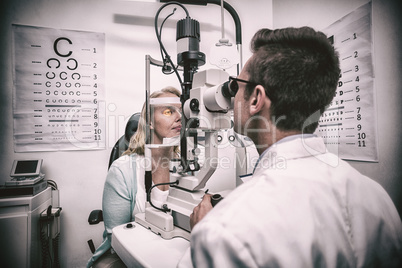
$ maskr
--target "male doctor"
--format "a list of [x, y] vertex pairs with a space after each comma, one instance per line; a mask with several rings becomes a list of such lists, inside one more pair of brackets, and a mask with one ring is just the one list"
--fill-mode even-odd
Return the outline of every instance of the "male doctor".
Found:
[[191, 237], [191, 260], [184, 258], [180, 266], [187, 266], [204, 267], [402, 267], [402, 224], [396, 208], [385, 190], [376, 182], [358, 172], [347, 163], [327, 151], [323, 139], [312, 134], [315, 130], [320, 116], [334, 97], [340, 70], [338, 56], [324, 34], [307, 27], [272, 30], [264, 29], [257, 32], [253, 38], [251, 46], [253, 53], [238, 78], [231, 78], [230, 88], [237, 91], [234, 101], [234, 130], [252, 139], [260, 155], [259, 160], [251, 177], [212, 209], [210, 195], [205, 195], [202, 202], [195, 208], [191, 217], [192, 230]]

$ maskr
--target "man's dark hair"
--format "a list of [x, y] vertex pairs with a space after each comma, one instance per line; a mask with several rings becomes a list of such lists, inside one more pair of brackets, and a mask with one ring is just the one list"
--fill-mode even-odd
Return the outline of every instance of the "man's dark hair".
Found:
[[[287, 28], [274, 30], [264, 29], [259, 30], [254, 36], [251, 43], [251, 49], [254, 54], [248, 65], [247, 71], [249, 75], [249, 80], [262, 85], [271, 101], [271, 117], [277, 119], [282, 116], [286, 116], [283, 120], [273, 121], [278, 129], [287, 131], [294, 130], [313, 133], [318, 125], [317, 117], [312, 124], [308, 122], [308, 126], [304, 126], [306, 119], [317, 112], [321, 115], [334, 97], [340, 73], [338, 55], [324, 34], [308, 27], [301, 28]], [[251, 93], [252, 87], [248, 86], [246, 96]]]

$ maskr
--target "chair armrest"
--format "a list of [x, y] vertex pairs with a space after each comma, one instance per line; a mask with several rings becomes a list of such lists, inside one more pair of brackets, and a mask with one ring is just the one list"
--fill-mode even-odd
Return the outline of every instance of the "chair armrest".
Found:
[[99, 223], [99, 222], [103, 221], [103, 214], [102, 210], [92, 210], [88, 218], [88, 222], [90, 225], [94, 225]]

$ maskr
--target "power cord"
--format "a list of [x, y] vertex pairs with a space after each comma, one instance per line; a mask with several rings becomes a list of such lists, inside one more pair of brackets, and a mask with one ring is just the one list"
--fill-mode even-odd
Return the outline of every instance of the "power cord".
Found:
[[[45, 268], [49, 267], [54, 268], [60, 268], [59, 255], [59, 245], [60, 233], [58, 223], [58, 217], [60, 217], [61, 207], [53, 209], [51, 204], [40, 215], [40, 237], [42, 249], [42, 267]], [[50, 244], [50, 240], [53, 242]]]
[[[162, 72], [167, 75], [172, 74], [174, 71], [170, 63], [168, 58], [171, 56], [167, 55], [164, 55], [164, 53], [161, 47], [160, 46], [160, 51], [163, 63]], [[167, 20], [167, 19], [173, 15], [177, 9], [175, 7], [172, 12], [165, 18], [161, 24], [159, 34], [160, 38], [162, 35], [162, 31], [164, 24]]]
[[[170, 5], [174, 4], [179, 6], [185, 11], [186, 15], [186, 17], [189, 17], [189, 13], [187, 9], [181, 4], [177, 2], [169, 2], [160, 7], [155, 16], [155, 18], [154, 23], [156, 36], [160, 46], [161, 52], [165, 53], [165, 57], [162, 56], [164, 63], [168, 61], [176, 74], [179, 81], [180, 85], [182, 85], [182, 80], [179, 74], [177, 69], [166, 50], [162, 42], [161, 37], [161, 35], [162, 27], [160, 31], [158, 29], [158, 20], [160, 12], [167, 6]], [[169, 15], [166, 19], [172, 15], [176, 11], [174, 10], [172, 14]]]
[[52, 266], [52, 262], [53, 264], [49, 241], [50, 231], [50, 221], [52, 221], [51, 213], [52, 207], [53, 206], [49, 205], [46, 211], [46, 216], [40, 218], [40, 236], [42, 248], [42, 267], [45, 268], [49, 267], [49, 263], [51, 268]]
[[179, 181], [177, 179], [175, 182], [161, 183], [153, 185], [149, 190], [148, 193], [147, 192], [149, 202], [152, 207], [163, 212], [169, 212], [171, 211], [167, 206], [165, 203], [162, 207], [162, 208], [157, 207], [152, 203], [151, 196], [151, 192], [153, 188], [158, 186], [165, 185], [178, 185], [179, 183]]
[[59, 254], [59, 247], [60, 233], [52, 240], [53, 246], [53, 251], [54, 255], [53, 266], [54, 268], [58, 268], [60, 267]]
[[47, 180], [48, 185], [50, 185], [53, 190], [57, 190], [58, 188], [57, 183], [55, 181], [51, 180]]

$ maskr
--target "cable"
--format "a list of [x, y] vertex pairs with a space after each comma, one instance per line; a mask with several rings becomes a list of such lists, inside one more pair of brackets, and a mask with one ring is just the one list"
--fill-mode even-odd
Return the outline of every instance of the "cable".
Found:
[[[162, 59], [163, 64], [162, 71], [165, 75], [171, 74], [175, 71], [171, 69], [170, 66], [167, 65], [168, 61], [163, 53], [162, 47], [161, 49], [160, 47], [160, 51]], [[160, 27], [159, 36], [162, 36], [162, 31], [164, 24], [170, 16], [174, 15], [174, 14], [177, 9], [175, 7], [172, 12], [164, 19]]]
[[[164, 61], [162, 62], [166, 62], [166, 58], [171, 65], [178, 78], [180, 85], [182, 84], [182, 81], [177, 69], [172, 61], [163, 44], [161, 40], [161, 36], [157, 28], [157, 23], [159, 15], [162, 9], [171, 4], [176, 4], [180, 6], [185, 10], [187, 18], [189, 15], [187, 9], [182, 5], [179, 3], [174, 2], [170, 2], [161, 6], [157, 13], [155, 17], [155, 23], [154, 21], [155, 27], [155, 32], [160, 46], [161, 52], [162, 54], [162, 50], [165, 54], [165, 57], [162, 56], [162, 57]], [[170, 16], [169, 14], [168, 18]]]
[[153, 185], [149, 190], [147, 194], [148, 196], [149, 203], [150, 203], [152, 207], [163, 212], [170, 212], [170, 210], [165, 203], [163, 206], [163, 208], [159, 208], [154, 205], [151, 200], [151, 192], [153, 188], [158, 186], [165, 185], [178, 185], [179, 183], [179, 181], [177, 179], [175, 182], [161, 183]]
[[180, 85], [182, 85], [182, 80], [179, 74], [177, 69], [171, 59], [164, 46], [162, 42], [161, 37], [158, 30], [158, 18], [161, 11], [167, 6], [172, 4], [179, 5], [185, 11], [186, 15], [186, 17], [189, 17], [189, 14], [187, 9], [181, 4], [177, 2], [169, 2], [160, 7], [155, 16], [154, 24], [155, 28], [155, 31], [160, 47], [165, 54], [165, 58], [169, 61], [173, 69], [176, 74], [179, 81]]
[[47, 268], [49, 265], [49, 263], [51, 268], [52, 260], [50, 251], [49, 238], [48, 239], [49, 232], [48, 234], [49, 230], [48, 222], [47, 220], [43, 221], [41, 219], [40, 224], [40, 236], [42, 252], [42, 266], [43, 268]]
[[53, 190], [57, 190], [58, 188], [57, 183], [55, 181], [51, 180], [47, 180], [47, 182], [51, 187]]
[[59, 253], [59, 247], [60, 233], [52, 240], [53, 246], [53, 256], [54, 258], [53, 263], [53, 267], [56, 268], [60, 268]]

